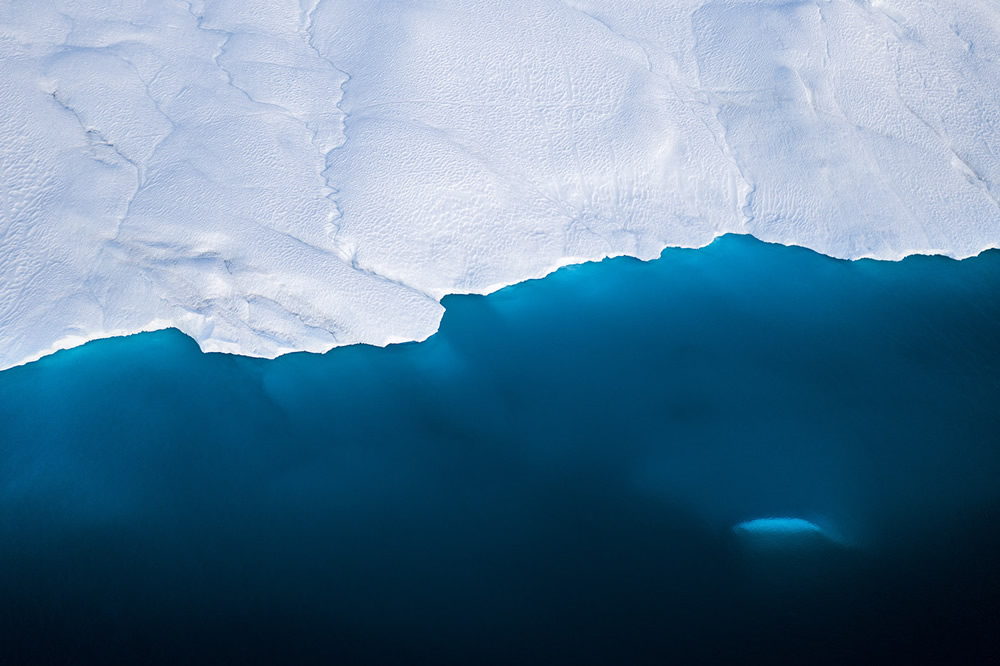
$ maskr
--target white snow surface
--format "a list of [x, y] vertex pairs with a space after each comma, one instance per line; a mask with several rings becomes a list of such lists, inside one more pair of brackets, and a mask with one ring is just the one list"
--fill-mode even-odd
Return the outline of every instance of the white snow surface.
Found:
[[748, 233], [767, 241], [800, 245], [837, 257], [897, 259], [912, 253], [939, 253], [961, 258], [1000, 245], [1000, 2], [978, 0], [0, 0], [0, 369], [86, 340], [172, 326], [195, 338], [203, 349], [269, 357], [296, 350], [322, 351], [338, 345], [422, 340], [435, 331], [448, 293], [485, 293], [571, 263], [618, 255], [655, 258], [665, 246], [702, 246], [723, 233]]

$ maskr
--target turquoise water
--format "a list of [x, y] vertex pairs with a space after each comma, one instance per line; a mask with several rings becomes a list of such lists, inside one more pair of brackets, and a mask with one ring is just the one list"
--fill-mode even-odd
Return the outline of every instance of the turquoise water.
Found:
[[[898, 263], [844, 262], [743, 237], [726, 237], [701, 250], [668, 250], [654, 263], [621, 258], [573, 268], [487, 296], [449, 296], [440, 333], [422, 344], [337, 349], [326, 355], [297, 354], [271, 361], [202, 353], [175, 330], [95, 342], [0, 374], [0, 663], [328, 662], [353, 663], [706, 663], [755, 657], [789, 663], [854, 663], [917, 655], [986, 654], [998, 649], [1000, 505], [1000, 251], [961, 262], [917, 256]], [[830, 538], [756, 549], [738, 524], [771, 517], [804, 522]]]

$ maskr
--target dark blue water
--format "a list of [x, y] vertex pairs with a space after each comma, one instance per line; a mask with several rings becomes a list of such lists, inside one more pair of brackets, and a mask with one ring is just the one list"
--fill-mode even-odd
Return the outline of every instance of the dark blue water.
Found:
[[[958, 658], [974, 664], [1000, 652], [1000, 251], [961, 262], [920, 256], [897, 263], [835, 261], [803, 250], [727, 236], [704, 250], [669, 250], [655, 263], [618, 259], [569, 269], [486, 297], [449, 297], [441, 332], [427, 342], [385, 348], [355, 347], [270, 361], [200, 353], [192, 341], [173, 331], [96, 342], [0, 374], [0, 663], [313, 663], [483, 664], [588, 663], [924, 663]], [[737, 523], [771, 515], [810, 520], [831, 538], [761, 547], [731, 529]]]

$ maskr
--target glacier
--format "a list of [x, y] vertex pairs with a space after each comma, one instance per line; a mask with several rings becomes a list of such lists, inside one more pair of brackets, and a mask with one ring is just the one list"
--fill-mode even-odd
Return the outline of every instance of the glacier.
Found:
[[623, 255], [652, 260], [667, 246], [702, 247], [725, 233], [749, 234], [769, 242], [799, 245], [839, 258], [898, 259], [914, 253], [967, 257], [1000, 245], [1000, 4], [971, 0], [347, 0], [7, 0], [0, 4], [0, 370], [94, 338], [176, 327], [206, 350], [267, 357], [357, 343], [377, 345], [424, 339], [436, 331], [447, 293], [484, 293], [576, 263]]

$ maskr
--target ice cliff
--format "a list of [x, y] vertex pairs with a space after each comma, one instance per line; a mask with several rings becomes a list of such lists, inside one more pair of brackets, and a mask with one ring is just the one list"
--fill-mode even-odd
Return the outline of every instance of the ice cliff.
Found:
[[731, 231], [847, 258], [937, 253], [963, 258], [1000, 243], [1000, 3], [984, 0], [509, 0], [3, 0], [0, 4], [0, 369], [92, 338], [176, 326], [209, 350], [266, 356], [360, 342], [376, 344], [422, 339], [436, 331], [446, 293], [486, 292], [576, 262], [624, 254], [652, 259], [666, 246], [701, 246]]

